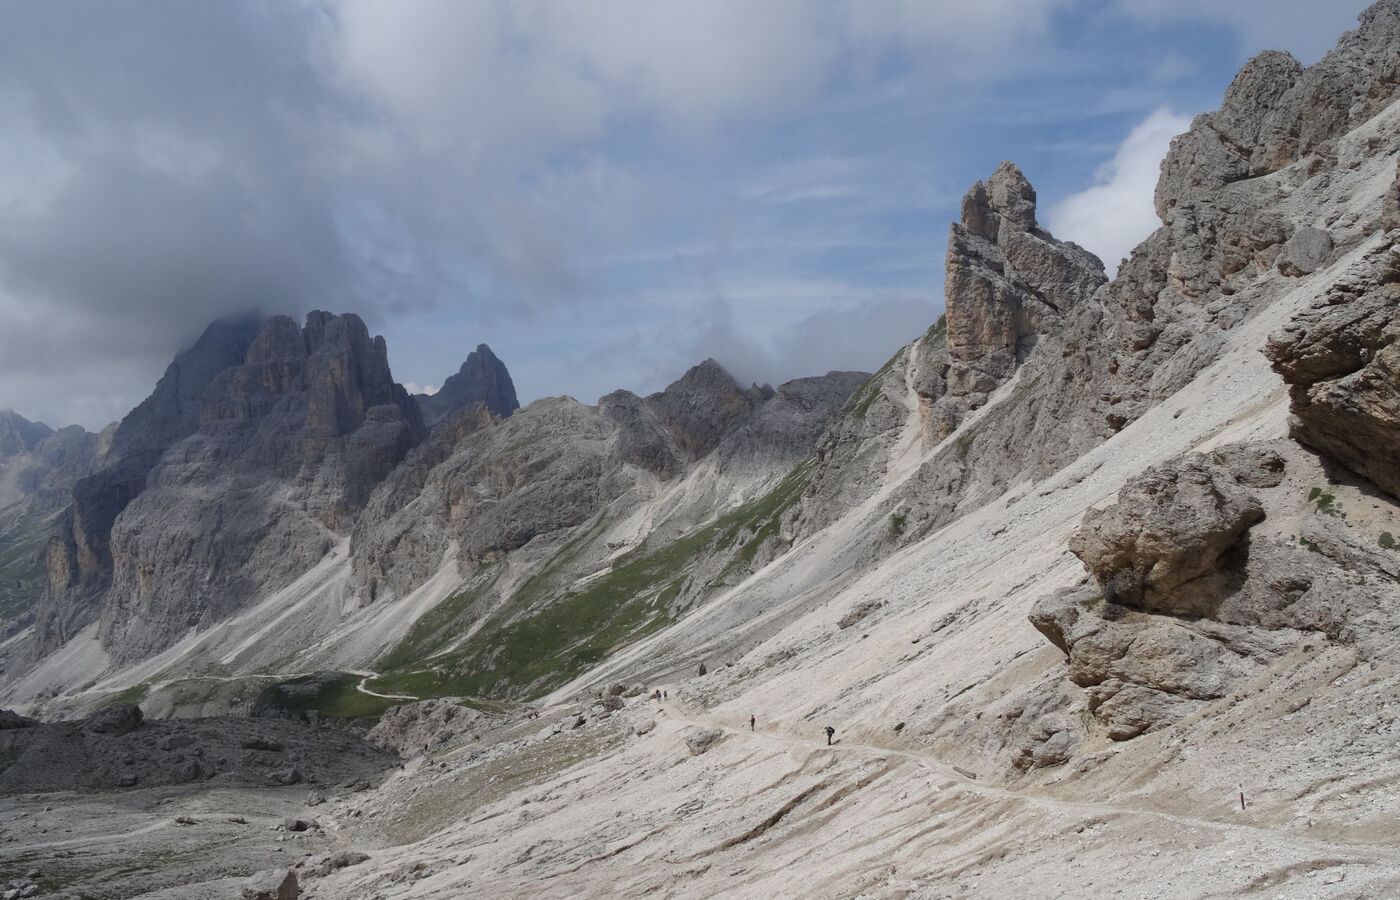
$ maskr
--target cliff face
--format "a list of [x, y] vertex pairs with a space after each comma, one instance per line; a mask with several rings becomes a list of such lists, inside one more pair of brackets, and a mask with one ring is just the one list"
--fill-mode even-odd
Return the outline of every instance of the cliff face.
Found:
[[513, 382], [505, 365], [486, 344], [480, 344], [467, 357], [457, 373], [446, 379], [438, 393], [431, 395], [415, 395], [414, 399], [418, 405], [428, 426], [433, 428], [456, 411], [481, 403], [487, 410], [501, 418], [509, 417], [519, 406]]
[[152, 394], [117, 428], [104, 470], [76, 485], [70, 515], [49, 547], [50, 589], [40, 612], [39, 651], [51, 649], [97, 615], [103, 643], [115, 659], [136, 659], [163, 648], [189, 628], [206, 626], [229, 615], [264, 590], [293, 579], [325, 554], [376, 485], [425, 434], [419, 410], [391, 378], [383, 338], [371, 339], [358, 316], [314, 312], [301, 329], [287, 317], [215, 323], [192, 349], [178, 356]]
[[71, 504], [47, 546], [47, 596], [37, 612], [36, 641], [39, 653], [48, 652], [65, 642], [95, 618], [112, 576], [111, 531], [118, 516], [145, 487], [148, 474], [167, 448], [198, 429], [202, 394], [218, 373], [241, 362], [261, 323], [251, 318], [221, 320], [210, 325], [191, 349], [179, 353], [157, 384], [152, 394], [123, 418], [113, 435], [100, 469], [73, 485]]
[[[615, 518], [712, 457], [717, 465], [731, 469], [731, 483], [750, 485], [780, 475], [807, 455], [824, 422], [863, 377], [863, 373], [840, 373], [794, 382], [779, 389], [740, 386], [716, 362], [707, 360], [661, 391], [642, 399], [624, 390], [608, 394], [593, 408], [564, 397], [539, 400], [502, 422], [481, 403], [450, 418], [376, 493], [352, 542], [358, 583], [364, 584], [364, 600], [403, 595], [436, 569], [452, 546], [463, 572], [497, 560], [535, 540], [555, 540], [609, 508]], [[585, 564], [601, 564], [599, 559], [584, 553]], [[694, 516], [695, 498], [682, 504]]]

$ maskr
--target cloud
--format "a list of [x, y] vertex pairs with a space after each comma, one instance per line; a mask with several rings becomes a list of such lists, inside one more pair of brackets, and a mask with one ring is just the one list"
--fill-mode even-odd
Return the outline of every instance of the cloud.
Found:
[[1189, 128], [1191, 118], [1161, 107], [1131, 130], [1112, 158], [1097, 170], [1094, 185], [1053, 205], [1046, 217], [1048, 229], [1058, 238], [1076, 242], [1100, 257], [1111, 275], [1116, 271], [1119, 261], [1161, 224], [1154, 210], [1153, 195], [1160, 172], [1160, 165], [1173, 137]]
[[1237, 35], [1241, 47], [1251, 55], [1266, 49], [1288, 50], [1306, 64], [1311, 64], [1335, 46], [1337, 35], [1356, 26], [1358, 13], [1369, 5], [1370, 0], [1236, 0], [1223, 3], [1218, 0], [1116, 0], [1115, 7], [1121, 14], [1155, 23], [1205, 23], [1227, 28]]

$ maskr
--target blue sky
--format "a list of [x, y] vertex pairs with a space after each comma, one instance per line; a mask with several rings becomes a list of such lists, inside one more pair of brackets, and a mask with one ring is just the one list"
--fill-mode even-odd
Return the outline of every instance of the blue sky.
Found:
[[911, 0], [614, 0], [589, 3], [539, 0], [337, 0], [200, 4], [169, 0], [117, 3], [0, 4], [0, 404], [36, 420], [100, 428], [145, 397], [171, 357], [215, 317], [251, 308], [300, 315], [313, 308], [358, 312], [387, 339], [394, 376], [418, 389], [440, 384], [479, 342], [487, 342], [509, 366], [522, 400], [565, 393], [587, 402], [620, 387], [647, 394], [711, 355], [743, 380], [774, 382], [836, 368], [873, 370], [941, 312], [944, 250], [963, 192], [1005, 158], [1018, 163], [1038, 190], [1042, 225], [1099, 253], [1109, 268], [1155, 226], [1150, 193], [1166, 142], [1197, 113], [1215, 107], [1238, 66], [1261, 49], [1281, 48], [1314, 63], [1366, 5], [1352, 0], [987, 0], [974, 4]]

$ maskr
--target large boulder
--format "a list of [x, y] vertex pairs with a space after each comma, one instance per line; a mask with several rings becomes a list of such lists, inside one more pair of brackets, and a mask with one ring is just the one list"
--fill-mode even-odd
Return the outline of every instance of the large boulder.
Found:
[[1250, 491], [1204, 456], [1192, 454], [1147, 470], [1120, 489], [1117, 503], [1105, 509], [1088, 511], [1079, 530], [1070, 539], [1069, 546], [1099, 583], [1106, 602], [1151, 612], [1203, 616], [1212, 614], [1221, 599], [1228, 567], [1221, 564], [1222, 556], [1237, 548], [1249, 527], [1264, 518], [1263, 507]]
[[296, 900], [301, 893], [296, 875], [288, 869], [274, 869], [259, 872], [247, 879], [242, 887], [241, 896], [244, 900]]
[[126, 703], [113, 706], [99, 712], [87, 719], [84, 725], [87, 730], [100, 734], [121, 735], [129, 733], [140, 727], [145, 719], [139, 705]]

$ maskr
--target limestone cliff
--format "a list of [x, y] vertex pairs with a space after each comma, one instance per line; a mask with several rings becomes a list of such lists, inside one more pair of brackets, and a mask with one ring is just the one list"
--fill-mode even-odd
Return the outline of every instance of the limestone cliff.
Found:
[[486, 344], [480, 344], [467, 357], [457, 373], [446, 379], [438, 392], [432, 395], [421, 394], [413, 396], [428, 427], [434, 427], [457, 410], [481, 403], [491, 412], [502, 418], [510, 416], [519, 406], [513, 382], [505, 365]]

